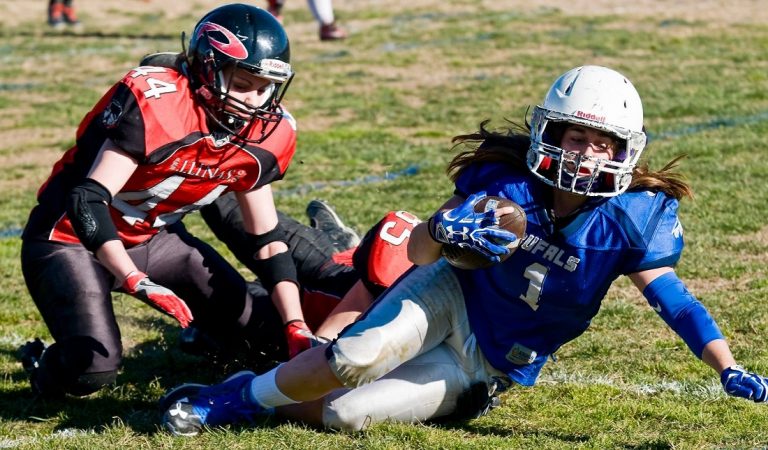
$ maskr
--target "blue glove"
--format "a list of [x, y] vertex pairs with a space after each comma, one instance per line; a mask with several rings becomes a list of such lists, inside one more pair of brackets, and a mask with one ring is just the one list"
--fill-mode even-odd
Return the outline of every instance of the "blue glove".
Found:
[[499, 262], [501, 256], [509, 254], [510, 250], [507, 246], [518, 238], [514, 233], [496, 227], [498, 219], [495, 215], [495, 209], [483, 212], [475, 212], [474, 207], [481, 200], [486, 197], [485, 191], [469, 196], [460, 206], [453, 209], [439, 212], [430, 218], [428, 222], [428, 229], [431, 236], [435, 241], [449, 245], [453, 245], [463, 248], [469, 248], [480, 253], [493, 262]]
[[752, 400], [758, 403], [766, 402], [768, 399], [768, 379], [754, 373], [747, 372], [744, 368], [739, 365], [734, 365], [725, 369], [721, 374], [721, 382], [726, 393], [732, 396], [744, 398]]

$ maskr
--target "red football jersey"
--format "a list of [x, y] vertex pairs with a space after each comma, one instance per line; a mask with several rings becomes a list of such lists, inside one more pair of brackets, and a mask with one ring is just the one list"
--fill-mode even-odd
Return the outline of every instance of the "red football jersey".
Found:
[[[273, 132], [259, 144], [250, 144], [209, 131], [205, 111], [198, 103], [184, 75], [173, 69], [158, 67], [137, 67], [107, 92], [79, 126], [76, 143], [55, 165], [51, 175], [38, 192], [38, 204], [32, 211], [24, 236], [74, 243], [79, 242], [65, 213], [65, 201], [69, 191], [84, 179], [105, 140], [110, 139], [138, 161], [139, 165], [120, 192], [114, 196], [110, 211], [120, 238], [129, 247], [147, 240], [164, 226], [179, 221], [184, 214], [199, 209], [227, 191], [247, 191], [283, 178], [295, 151], [296, 137], [295, 122], [287, 111]], [[258, 137], [262, 131], [259, 123], [251, 127], [250, 138]]]

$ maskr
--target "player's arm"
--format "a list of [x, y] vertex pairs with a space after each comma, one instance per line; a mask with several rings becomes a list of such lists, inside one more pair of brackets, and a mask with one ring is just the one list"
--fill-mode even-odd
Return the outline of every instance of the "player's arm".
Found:
[[714, 320], [703, 305], [690, 293], [671, 267], [662, 267], [629, 274], [630, 279], [643, 294], [651, 306], [662, 318], [686, 343], [694, 353], [719, 374], [725, 391], [730, 395], [751, 399], [757, 402], [768, 402], [768, 380], [756, 374], [748, 372], [736, 363], [727, 343]]
[[272, 295], [273, 300], [284, 322], [292, 320], [303, 320], [303, 315], [301, 310], [295, 265], [289, 253], [284, 234], [278, 226], [278, 220], [273, 198], [271, 187], [267, 185], [248, 192], [236, 194], [242, 212], [245, 231], [249, 234], [255, 265], [251, 267], [267, 289]]
[[327, 340], [333, 339], [348, 325], [356, 320], [368, 308], [375, 298], [399, 279], [412, 265], [407, 258], [407, 246], [414, 228], [421, 222], [418, 217], [406, 211], [391, 211], [366, 233], [353, 254], [353, 265], [360, 278], [349, 290], [316, 331], [316, 335]]
[[345, 327], [354, 322], [366, 311], [375, 298], [362, 281], [357, 281], [344, 296], [335, 308], [331, 311], [326, 319], [317, 329], [315, 333], [317, 337], [323, 340], [331, 340], [338, 336]]
[[[70, 214], [70, 219], [75, 226], [75, 230], [88, 228], [87, 220], [91, 220], [97, 229], [94, 236], [84, 237], [82, 232], [78, 234], [86, 248], [92, 250], [101, 263], [119, 280], [124, 280], [128, 274], [138, 270], [136, 266], [127, 253], [123, 244], [119, 239], [114, 225], [109, 214], [108, 206], [115, 194], [119, 192], [136, 169], [138, 165], [136, 160], [120, 149], [110, 140], [106, 140], [101, 149], [85, 181], [74, 190], [85, 201], [89, 204], [89, 212], [79, 211], [83, 214]], [[79, 228], [74, 222], [79, 222]]]
[[[439, 242], [432, 238], [429, 228], [430, 221], [426, 221], [417, 225], [412, 231], [410, 239], [408, 243], [408, 259], [416, 265], [425, 265], [433, 262], [440, 258], [443, 243]], [[454, 195], [438, 209], [437, 213], [455, 208], [460, 205], [465, 199], [459, 196]]]
[[499, 262], [502, 256], [508, 255], [510, 250], [506, 244], [502, 244], [498, 241], [510, 243], [518, 238], [512, 232], [488, 225], [498, 223], [498, 217], [513, 212], [514, 208], [501, 208], [479, 212], [475, 210], [477, 204], [486, 197], [485, 191], [470, 195], [465, 199], [457, 195], [448, 200], [443, 207], [429, 218], [414, 235], [413, 246], [409, 246], [409, 259], [415, 264], [420, 265], [432, 263], [440, 257], [442, 245], [445, 244], [473, 250], [492, 262]]
[[306, 324], [301, 307], [297, 270], [288, 248], [283, 230], [280, 228], [271, 188], [269, 184], [254, 190], [237, 194], [238, 202], [241, 208], [249, 251], [254, 257], [245, 263], [258, 277], [264, 287], [270, 292], [271, 298], [282, 319], [290, 358], [311, 347], [316, 340]]
[[171, 291], [152, 282], [143, 272], [139, 271], [120, 240], [109, 212], [109, 206], [115, 194], [119, 192], [138, 167], [137, 161], [107, 138], [102, 146], [86, 178], [70, 192], [66, 206], [67, 214], [80, 241], [88, 250], [92, 251], [101, 264], [120, 281], [124, 290], [179, 321], [182, 327], [188, 326], [192, 319], [192, 314], [186, 304]]

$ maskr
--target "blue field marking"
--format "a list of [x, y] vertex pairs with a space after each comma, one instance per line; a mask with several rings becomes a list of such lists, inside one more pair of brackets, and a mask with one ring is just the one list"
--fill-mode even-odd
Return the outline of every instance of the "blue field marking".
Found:
[[43, 86], [42, 84], [32, 83], [0, 83], [0, 91], [13, 91], [28, 90], [32, 90], [37, 89]]
[[413, 164], [401, 170], [386, 173], [382, 175], [371, 175], [357, 178], [350, 180], [339, 180], [324, 182], [314, 182], [301, 185], [290, 189], [275, 191], [274, 194], [275, 197], [284, 197], [294, 195], [303, 195], [308, 193], [313, 190], [331, 187], [345, 187], [372, 184], [396, 179], [401, 177], [417, 175], [420, 172], [422, 165], [417, 164]]
[[22, 228], [15, 227], [11, 227], [4, 230], [0, 230], [0, 238], [16, 237], [20, 236], [22, 232]]
[[[295, 195], [305, 195], [315, 190], [331, 187], [342, 187], [359, 186], [389, 181], [399, 178], [417, 175], [425, 166], [421, 164], [412, 164], [399, 171], [387, 172], [382, 175], [370, 175], [349, 180], [338, 180], [323, 182], [311, 182], [289, 189], [275, 191], [273, 195], [277, 198]], [[720, 128], [726, 128], [762, 122], [768, 120], [768, 110], [748, 116], [729, 118], [719, 118], [697, 124], [694, 124], [676, 129], [658, 133], [648, 133], [649, 141], [656, 140], [672, 139], [690, 135], [709, 130]], [[20, 236], [22, 229], [17, 227], [0, 230], [0, 239]]]

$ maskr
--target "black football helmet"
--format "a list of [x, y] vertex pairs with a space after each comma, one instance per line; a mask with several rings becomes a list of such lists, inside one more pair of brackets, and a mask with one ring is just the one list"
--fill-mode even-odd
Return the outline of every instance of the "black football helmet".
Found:
[[[213, 9], [201, 19], [195, 27], [188, 48], [184, 50], [186, 57], [187, 72], [193, 89], [200, 99], [210, 119], [223, 131], [249, 142], [261, 142], [273, 131], [283, 116], [280, 103], [294, 75], [290, 65], [290, 50], [288, 37], [282, 26], [269, 12], [254, 6], [243, 4], [230, 4]], [[246, 70], [255, 75], [270, 80], [271, 96], [261, 105], [247, 105], [228, 94], [229, 90], [224, 72], [229, 67]], [[248, 138], [254, 126], [261, 127], [261, 131], [254, 140]], [[226, 106], [251, 117], [247, 120], [226, 110]]]

